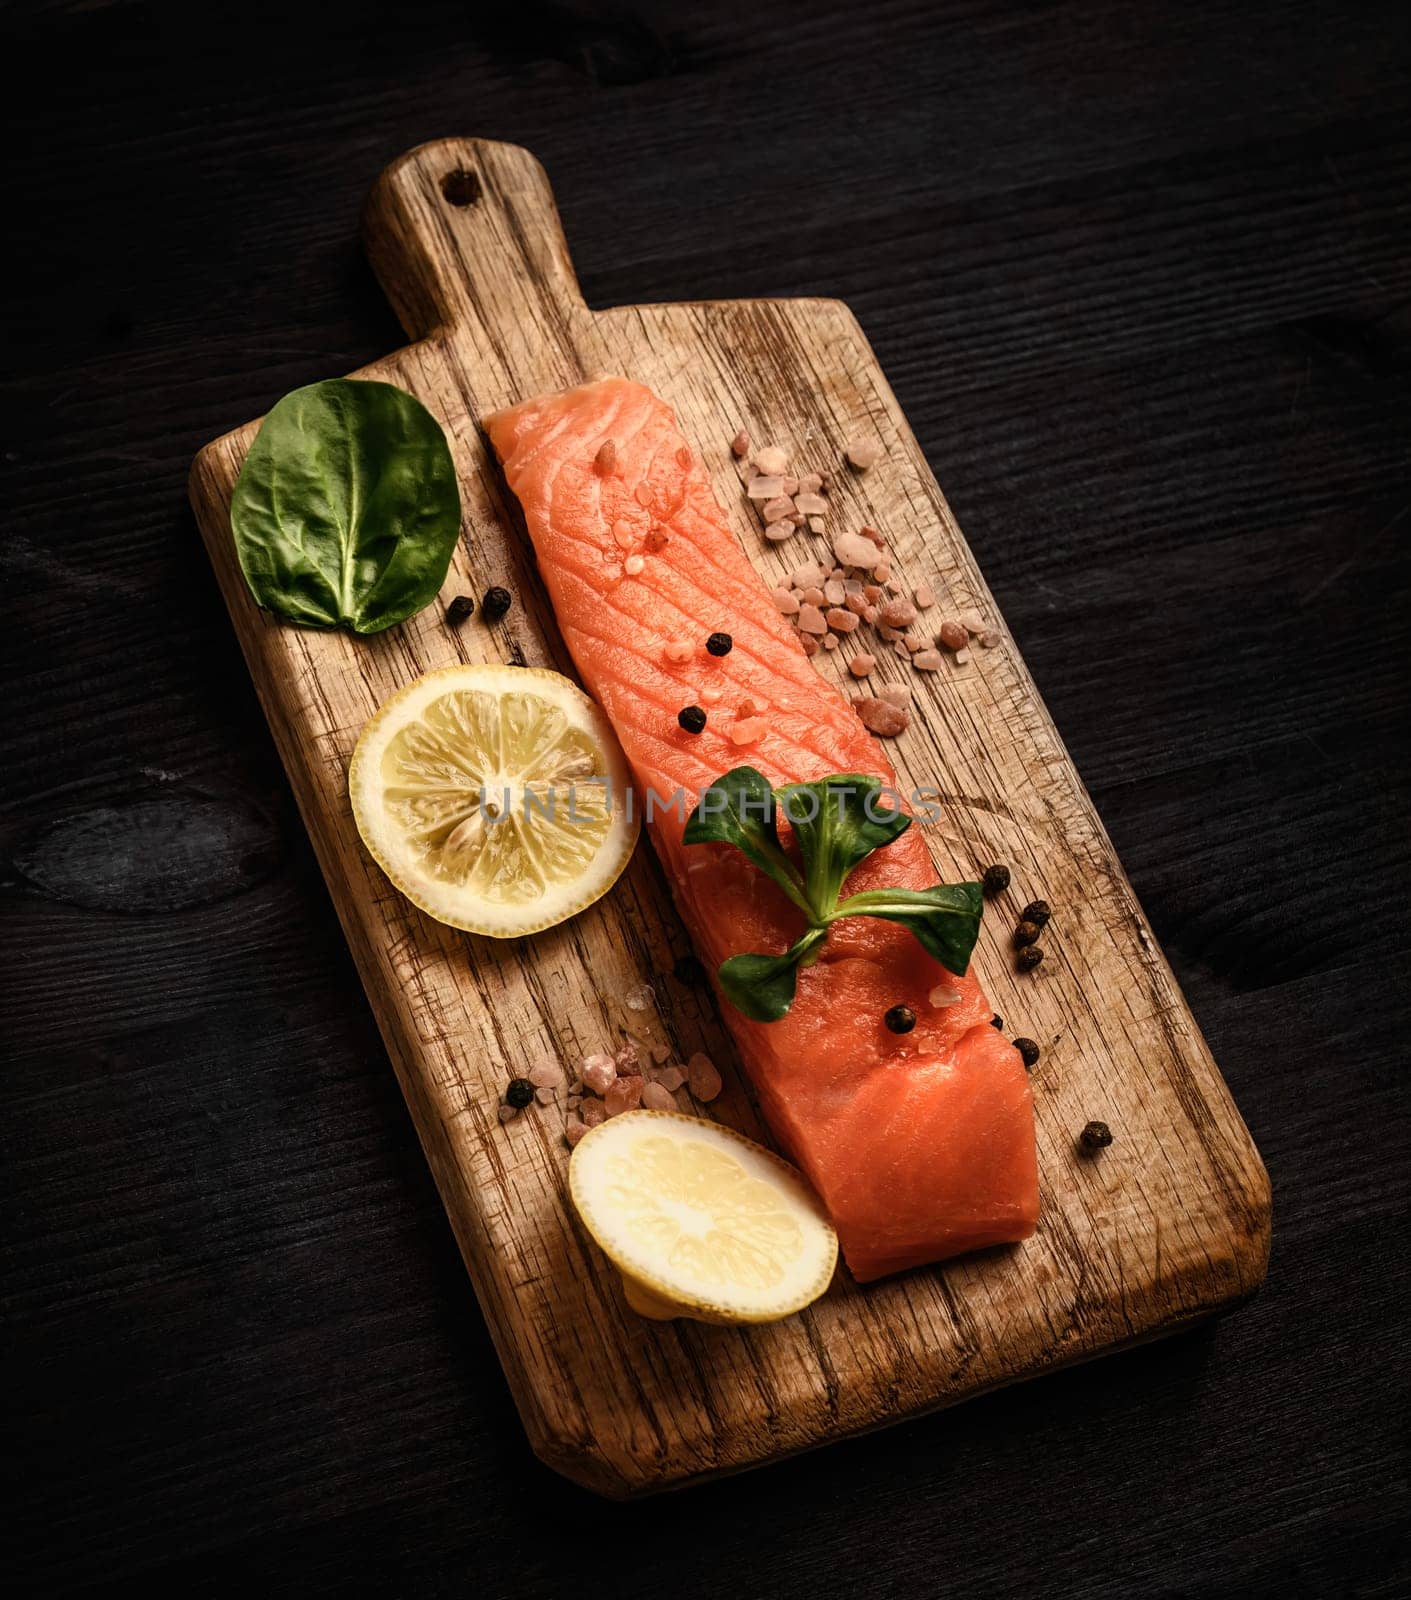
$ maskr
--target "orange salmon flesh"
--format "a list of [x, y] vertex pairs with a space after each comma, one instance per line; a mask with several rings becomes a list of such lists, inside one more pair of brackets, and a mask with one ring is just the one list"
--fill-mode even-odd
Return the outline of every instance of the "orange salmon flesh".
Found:
[[[803, 932], [803, 917], [772, 881], [729, 845], [684, 845], [682, 829], [702, 790], [731, 768], [748, 762], [776, 786], [848, 771], [896, 783], [891, 764], [842, 694], [821, 678], [732, 533], [704, 471], [666, 404], [637, 382], [611, 378], [563, 393], [539, 397], [486, 419], [488, 434], [522, 510], [557, 620], [586, 688], [613, 722], [641, 796], [686, 797], [649, 820], [649, 831], [699, 955], [709, 971], [737, 952], [782, 952]], [[1031, 1089], [1019, 1054], [990, 1023], [993, 1012], [976, 978], [946, 973], [906, 929], [871, 917], [835, 922], [818, 962], [800, 972], [794, 1006], [779, 1022], [752, 1023], [721, 996], [720, 1006], [774, 1135], [811, 1180], [833, 1219], [848, 1267], [859, 1282], [1033, 1234], [1039, 1212]], [[892, 886], [925, 888], [939, 881], [920, 828], [916, 825], [858, 866], [844, 892]], [[918, 1022], [908, 1035], [891, 1034], [882, 1018], [898, 1003], [912, 1007]], [[704, 731], [694, 736], [678, 727], [678, 711], [695, 703], [709, 713]], [[716, 630], [733, 636], [730, 653], [712, 657], [705, 641]], [[959, 991], [959, 1001], [936, 1009], [927, 997], [939, 985]], [[727, 731], [745, 717], [758, 737], [737, 745]]]

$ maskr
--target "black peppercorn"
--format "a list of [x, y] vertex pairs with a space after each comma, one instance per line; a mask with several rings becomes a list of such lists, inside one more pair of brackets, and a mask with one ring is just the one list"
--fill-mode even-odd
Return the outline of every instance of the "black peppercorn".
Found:
[[889, 1009], [885, 1014], [884, 1021], [887, 1028], [895, 1034], [905, 1034], [913, 1030], [916, 1024], [916, 1015], [911, 1008], [902, 1003]]
[[487, 590], [482, 602], [482, 614], [487, 622], [499, 621], [508, 611], [512, 604], [512, 596], [508, 590], [500, 586], [493, 586]]
[[1039, 1060], [1040, 1054], [1040, 1047], [1035, 1041], [1026, 1037], [1020, 1037], [1013, 1041], [1014, 1047], [1019, 1053], [1026, 1069], [1031, 1070]]
[[695, 957], [688, 955], [680, 958], [674, 964], [673, 975], [679, 983], [689, 986], [701, 986], [706, 980], [705, 969]]
[[1041, 930], [1037, 924], [1027, 920], [1021, 920], [1013, 932], [1013, 942], [1017, 948], [1035, 944], [1040, 936]]
[[535, 1086], [528, 1078], [513, 1078], [508, 1085], [505, 1096], [506, 1103], [516, 1109], [524, 1109], [535, 1099]]
[[1079, 1139], [1080, 1148], [1086, 1153], [1093, 1154], [1112, 1145], [1113, 1135], [1108, 1125], [1100, 1121], [1089, 1121], [1082, 1130]]
[[1019, 950], [1016, 959], [1016, 963], [1020, 971], [1031, 971], [1039, 966], [1043, 959], [1043, 952], [1038, 945], [1030, 945]]
[[707, 723], [707, 714], [704, 709], [697, 705], [689, 705], [680, 711], [677, 718], [679, 726], [685, 731], [696, 736], [703, 731]]
[[474, 613], [475, 603], [472, 597], [465, 595], [461, 595], [453, 599], [447, 607], [445, 615], [446, 621], [449, 625], [458, 627], [462, 624]]
[[998, 1015], [994, 1015], [991, 1020], [991, 1025], [1002, 1032], [1004, 1025], [1003, 1018]]
[[722, 657], [730, 653], [733, 646], [733, 639], [728, 633], [720, 632], [714, 632], [708, 638], [706, 644], [707, 652], [713, 656]]
[[1025, 906], [1021, 914], [1021, 919], [1032, 924], [1041, 929], [1047, 924], [1051, 916], [1051, 908], [1046, 900], [1039, 899], [1031, 902]]
[[1008, 888], [1010, 881], [1010, 870], [1004, 865], [997, 864], [989, 866], [984, 872], [982, 882], [984, 894], [989, 897], [994, 897]]

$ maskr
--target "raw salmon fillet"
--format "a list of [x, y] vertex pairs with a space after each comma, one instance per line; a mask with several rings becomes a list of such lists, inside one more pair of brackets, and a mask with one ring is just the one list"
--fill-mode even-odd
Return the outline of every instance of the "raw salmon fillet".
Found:
[[[612, 721], [634, 773], [640, 807], [649, 790], [664, 801], [684, 790], [684, 802], [650, 817], [649, 830], [701, 959], [710, 972], [739, 952], [783, 952], [803, 931], [802, 917], [773, 882], [729, 845], [684, 845], [682, 831], [702, 789], [731, 768], [748, 762], [776, 785], [850, 771], [896, 780], [882, 749], [841, 694], [821, 678], [734, 537], [705, 474], [664, 402], [638, 383], [614, 377], [560, 394], [540, 397], [486, 419], [488, 433], [523, 513], [562, 632], [585, 684]], [[849, 1268], [861, 1282], [981, 1247], [1026, 1238], [1037, 1225], [1038, 1191], [1031, 1093], [1019, 1054], [990, 1024], [992, 1011], [976, 979], [947, 974], [905, 928], [869, 917], [834, 923], [819, 962], [801, 971], [792, 1010], [776, 1023], [751, 1023], [721, 996], [720, 1004], [773, 1133], [814, 1183], [835, 1224]], [[927, 887], [939, 881], [918, 823], [865, 860], [847, 882], [845, 893], [886, 886]], [[898, 1002], [911, 1006], [919, 1021], [909, 1035], [889, 1033], [882, 1018]], [[707, 728], [695, 737], [678, 727], [677, 713], [693, 703], [708, 710]], [[715, 630], [731, 634], [734, 648], [722, 658], [706, 653], [706, 639]], [[940, 984], [959, 991], [959, 1002], [933, 1009], [927, 995]], [[609, 440], [615, 458], [605, 474], [594, 463]], [[742, 721], [754, 737], [737, 744], [728, 731]]]

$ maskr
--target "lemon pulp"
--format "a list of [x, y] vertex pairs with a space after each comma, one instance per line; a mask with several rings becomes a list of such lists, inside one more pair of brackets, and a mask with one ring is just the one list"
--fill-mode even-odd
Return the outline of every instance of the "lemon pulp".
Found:
[[687, 1316], [713, 1323], [772, 1321], [803, 1308], [826, 1289], [836, 1262], [837, 1240], [815, 1197], [795, 1170], [768, 1151], [719, 1124], [668, 1113], [636, 1111], [603, 1122], [580, 1141], [570, 1162], [570, 1192], [590, 1232], [622, 1273], [628, 1302], [642, 1314], [660, 1318]]
[[373, 855], [400, 890], [438, 920], [472, 931], [506, 938], [548, 927], [580, 911], [607, 891], [627, 862], [639, 831], [627, 808], [627, 774], [620, 750], [601, 711], [567, 679], [548, 671], [483, 664], [448, 668], [422, 677], [379, 709], [361, 734], [349, 769], [350, 796], [359, 830]]

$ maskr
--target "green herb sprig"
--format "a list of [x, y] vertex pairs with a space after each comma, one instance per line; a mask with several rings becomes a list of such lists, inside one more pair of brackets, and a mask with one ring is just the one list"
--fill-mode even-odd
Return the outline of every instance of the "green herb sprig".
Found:
[[[755, 768], [743, 765], [720, 776], [705, 791], [684, 832], [685, 844], [722, 843], [733, 845], [780, 887], [805, 916], [808, 928], [788, 951], [780, 955], [745, 953], [729, 957], [717, 970], [722, 991], [745, 1016], [760, 1022], [778, 1021], [789, 1011], [795, 997], [798, 970], [816, 961], [833, 922], [849, 916], [873, 916], [907, 926], [932, 957], [954, 974], [964, 975], [978, 934], [983, 905], [983, 887], [977, 882], [935, 886], [926, 890], [876, 889], [838, 899], [848, 875], [872, 852], [893, 842], [910, 826], [913, 818], [880, 800], [881, 780], [866, 774], [834, 774], [812, 783], [788, 785], [776, 791]], [[802, 863], [801, 871], [781, 845], [777, 822], [781, 812], [794, 831]]]

